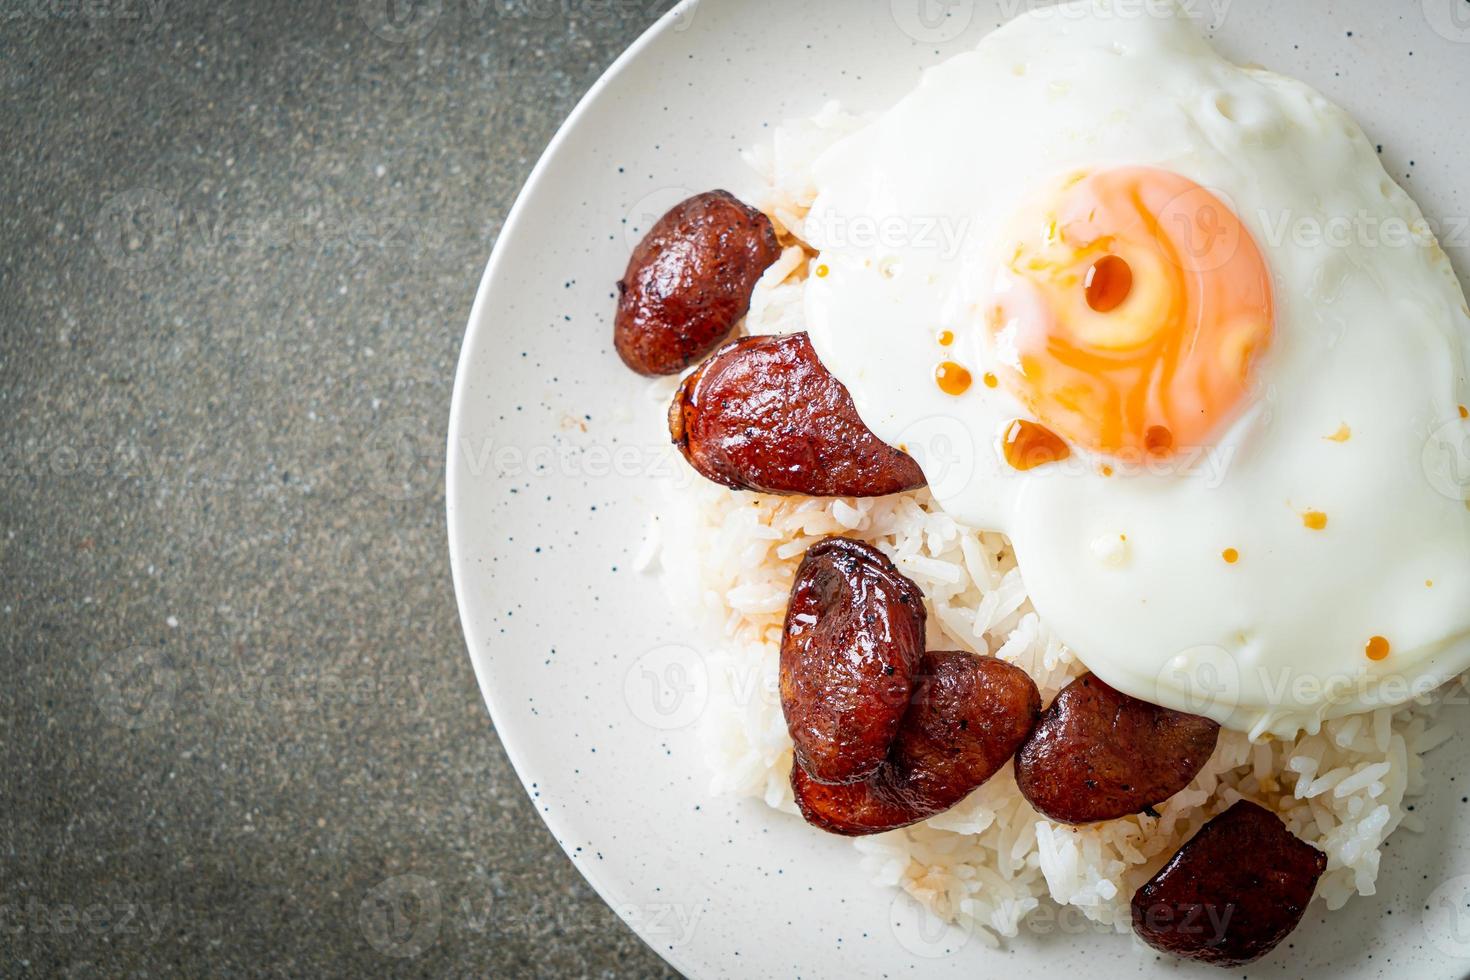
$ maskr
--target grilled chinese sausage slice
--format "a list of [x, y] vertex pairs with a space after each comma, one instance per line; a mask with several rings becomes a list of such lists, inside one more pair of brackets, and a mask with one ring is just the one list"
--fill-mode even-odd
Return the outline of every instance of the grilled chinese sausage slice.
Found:
[[1041, 712], [1038, 688], [1023, 670], [998, 659], [959, 652], [930, 652], [922, 658], [914, 694], [884, 766], [865, 782], [836, 787], [817, 783], [798, 765], [792, 767], [792, 786], [797, 804], [808, 823], [832, 833], [853, 836], [884, 832], [924, 820], [954, 806], [1001, 769], [1032, 728]]
[[805, 332], [791, 335], [746, 337], [722, 348], [681, 384], [669, 412], [670, 435], [693, 467], [705, 477], [730, 487], [779, 494], [868, 497], [886, 495], [924, 486], [924, 475], [913, 458], [881, 441], [863, 424], [845, 387], [822, 366]]
[[788, 606], [780, 657], [780, 689], [783, 710], [794, 745], [797, 763], [818, 783], [845, 784], [868, 778], [883, 764], [909, 702], [916, 670], [924, 650], [926, 617], [921, 590], [873, 546], [847, 538], [829, 538], [809, 548], [799, 568]]
[[1267, 954], [1297, 926], [1328, 863], [1325, 854], [1291, 834], [1276, 815], [1256, 804], [1241, 800], [1206, 825], [1174, 855], [1166, 866], [1134, 894], [1131, 904], [1134, 931], [1150, 946], [1168, 953], [1226, 967], [1247, 964]]
[[1039, 813], [1063, 823], [1079, 824], [1113, 819], [1142, 811], [1168, 798], [1187, 786], [1213, 753], [1220, 727], [1212, 720], [1152, 705], [1116, 691], [1091, 673], [1070, 682], [1057, 696], [1016, 756], [1015, 772], [1019, 790]]
[[615, 347], [627, 366], [644, 375], [676, 374], [714, 348], [747, 312], [753, 288], [760, 276], [782, 253], [772, 225], [766, 216], [740, 202], [726, 191], [716, 190], [684, 200], [659, 219], [633, 252], [623, 278], [618, 284], [619, 299], [615, 322]]

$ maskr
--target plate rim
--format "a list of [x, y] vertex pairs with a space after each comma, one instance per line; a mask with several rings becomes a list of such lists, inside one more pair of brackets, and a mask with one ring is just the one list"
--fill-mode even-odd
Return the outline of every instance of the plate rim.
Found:
[[[527, 796], [534, 798], [526, 733], [510, 733], [501, 724], [515, 709], [491, 683], [504, 672], [495, 669], [488, 649], [491, 639], [488, 624], [475, 628], [476, 609], [483, 613], [485, 599], [504, 592], [479, 593], [472, 604], [464, 590], [474, 578], [475, 555], [469, 548], [467, 520], [475, 510], [468, 497], [465, 470], [470, 463], [456, 450], [467, 427], [474, 376], [473, 363], [486, 352], [481, 345], [503, 336], [487, 322], [494, 292], [495, 303], [515, 282], [498, 283], [512, 254], [505, 243], [523, 233], [531, 217], [530, 200], [543, 186], [554, 161], [582, 124], [586, 123], [611, 86], [621, 80], [678, 22], [700, 8], [702, 0], [680, 0], [635, 38], [601, 73], [558, 126], [518, 190], [484, 267], [468, 319], [455, 372], [445, 450], [445, 505], [451, 572], [460, 620], [474, 672], [494, 728]], [[672, 968], [689, 977], [713, 975], [711, 964], [692, 957], [688, 947], [665, 947], [645, 933], [640, 918], [619, 911], [630, 895], [628, 883], [604, 866], [581, 862], [569, 843], [576, 830], [574, 811], [552, 814], [538, 804], [533, 807], [575, 869], [619, 920]], [[1423, 188], [1414, 188], [1414, 200], [1423, 201]], [[1333, 102], [1347, 104], [1336, 96]]]
[[[621, 52], [588, 89], [557, 128], [521, 186], [501, 228], [481, 276], [466, 325], [455, 372], [445, 447], [445, 515], [450, 567], [460, 625], [476, 680], [493, 728], [528, 799], [534, 799], [531, 780], [517, 738], [501, 722], [506, 710], [499, 706], [489, 666], [477, 652], [485, 638], [476, 634], [464, 583], [468, 558], [459, 543], [464, 534], [458, 490], [461, 463], [455, 449], [460, 440], [475, 352], [489, 329], [484, 319], [494, 281], [505, 260], [507, 245], [525, 219], [526, 203], [543, 180], [554, 156], [607, 88], [632, 65], [635, 60], [662, 35], [693, 14], [701, 0], [679, 0]], [[570, 838], [561, 824], [566, 819], [537, 806], [533, 809], [573, 867], [624, 925], [649, 949], [684, 976], [695, 976], [694, 966], [671, 948], [661, 949], [634, 923], [617, 913], [619, 887], [607, 875], [578, 861], [566, 842]]]

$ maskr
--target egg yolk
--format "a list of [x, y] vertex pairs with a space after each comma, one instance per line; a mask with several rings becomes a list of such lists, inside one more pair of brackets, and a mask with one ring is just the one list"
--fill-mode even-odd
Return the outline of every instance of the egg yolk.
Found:
[[1275, 318], [1270, 273], [1262, 253], [1233, 211], [1215, 195], [1181, 175], [1153, 168], [1127, 167], [1072, 177], [1039, 213], [1027, 213], [1019, 227], [1027, 229], [1008, 258], [1006, 279], [989, 321], [1007, 389], [1050, 429], [1068, 441], [1097, 452], [1122, 456], [1169, 456], [1185, 448], [1201, 446], [1242, 410], [1252, 389], [1254, 364], [1271, 343]]

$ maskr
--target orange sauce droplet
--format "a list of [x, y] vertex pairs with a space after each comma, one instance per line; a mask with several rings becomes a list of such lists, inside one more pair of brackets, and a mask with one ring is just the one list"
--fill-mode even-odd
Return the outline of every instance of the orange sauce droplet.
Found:
[[1133, 274], [1130, 264], [1120, 256], [1109, 254], [1102, 257], [1089, 268], [1085, 276], [1084, 285], [1087, 302], [1090, 308], [1099, 313], [1109, 313], [1123, 304], [1131, 293], [1133, 282]]
[[1123, 167], [1075, 174], [1073, 180], [1025, 211], [1004, 270], [1016, 287], [1005, 292], [985, 321], [1014, 367], [997, 372], [1028, 413], [1073, 445], [1104, 454], [1155, 454], [1145, 440], [1150, 427], [1169, 430], [1171, 453], [1213, 444], [1224, 427], [1256, 399], [1255, 364], [1271, 346], [1276, 321], [1271, 269], [1249, 232], [1228, 204], [1178, 173], [1146, 167]]
[[1237, 549], [1233, 548], [1227, 548], [1222, 553], [1222, 557], [1225, 562], [1229, 564], [1235, 564], [1239, 559], [1239, 553]]
[[1304, 526], [1312, 530], [1324, 530], [1328, 522], [1327, 514], [1317, 511], [1307, 511], [1302, 514], [1302, 518]]
[[986, 386], [993, 389], [997, 387], [999, 382], [995, 374], [987, 372], [983, 376], [983, 381]]
[[1325, 440], [1341, 443], [1348, 441], [1351, 437], [1351, 430], [1349, 426], [1344, 423], [1331, 435], [1324, 437]]
[[961, 365], [951, 361], [946, 361], [939, 364], [935, 370], [935, 380], [941, 390], [950, 395], [957, 396], [968, 390], [972, 383], [972, 377], [969, 371]]
[[1017, 471], [1025, 471], [1050, 463], [1061, 461], [1070, 456], [1070, 449], [1062, 439], [1044, 426], [1025, 420], [1014, 420], [1007, 429], [1003, 441], [1004, 454], [1008, 463]]
[[1368, 659], [1375, 661], [1381, 661], [1387, 658], [1391, 649], [1389, 641], [1381, 636], [1372, 636], [1366, 644], [1365, 651]]
[[1170, 453], [1174, 445], [1173, 433], [1167, 428], [1162, 426], [1151, 426], [1145, 434], [1145, 446], [1148, 452], [1153, 455], [1166, 455]]
[[1107, 464], [1103, 464], [1100, 469], [1101, 475], [1105, 477], [1111, 477], [1114, 472], [1113, 466]]
[[819, 278], [824, 278], [829, 274], [830, 270], [826, 264], [819, 264], [815, 269], [815, 275]]
[[1460, 405], [1459, 409], [1461, 419], [1470, 418], [1470, 410], [1464, 405]]
[[940, 346], [948, 346], [953, 343], [954, 337], [952, 331], [946, 330], [941, 330], [938, 335], [937, 340]]

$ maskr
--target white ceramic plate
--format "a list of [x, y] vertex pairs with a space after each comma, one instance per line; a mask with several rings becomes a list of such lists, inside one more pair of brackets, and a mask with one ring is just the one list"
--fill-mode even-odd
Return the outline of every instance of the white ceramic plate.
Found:
[[[1026, 0], [707, 0], [675, 9], [629, 49], [586, 96], [540, 160], [507, 221], [480, 286], [465, 340], [454, 394], [447, 473], [448, 523], [459, 606], [475, 670], [501, 739], [539, 811], [579, 870], [647, 943], [688, 976], [983, 976], [1045, 968], [1075, 969], [1090, 977], [1228, 974], [1163, 958], [1070, 920], [1029, 931], [995, 951], [975, 937], [929, 929], [907, 899], [868, 883], [850, 846], [752, 802], [709, 799], [693, 722], [704, 704], [699, 645], [666, 606], [655, 581], [630, 569], [656, 498], [652, 476], [669, 458], [664, 443], [639, 424], [646, 385], [623, 367], [611, 347], [613, 288], [633, 243], [663, 210], [688, 194], [721, 185], [748, 197], [756, 182], [738, 156], [785, 118], [809, 115], [830, 98], [862, 111], [884, 107], [913, 86], [921, 68], [962, 50], [1024, 7]], [[1470, 7], [1461, 0], [1338, 0], [1284, 4], [1260, 0], [1189, 1], [1227, 55], [1303, 78], [1355, 113], [1427, 214], [1445, 219], [1446, 243], [1464, 274], [1470, 234], [1454, 217], [1470, 214], [1464, 162], [1470, 155], [1464, 107], [1470, 92]], [[1416, 806], [1430, 828], [1422, 836], [1400, 831], [1387, 848], [1378, 893], [1329, 916], [1315, 908], [1285, 947], [1260, 965], [1228, 975], [1338, 977], [1464, 977], [1470, 970], [1469, 775], [1450, 782], [1463, 751], [1453, 745], [1430, 759], [1435, 786]], [[1140, 15], [1145, 0], [1117, 0], [1120, 15]], [[1470, 712], [1451, 708], [1450, 719], [1464, 725]]]

